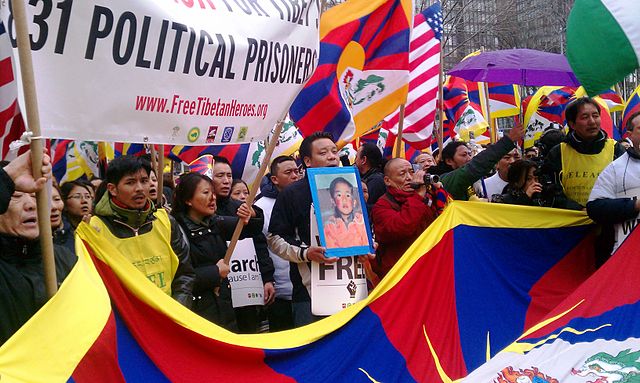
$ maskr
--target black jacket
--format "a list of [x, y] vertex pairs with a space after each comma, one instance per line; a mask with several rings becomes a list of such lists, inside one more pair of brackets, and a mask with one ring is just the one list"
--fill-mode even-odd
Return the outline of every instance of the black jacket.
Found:
[[[305, 177], [291, 184], [279, 193], [272, 211], [271, 219], [268, 230], [270, 237], [274, 236], [280, 238], [285, 241], [292, 250], [297, 252], [300, 264], [307, 262], [305, 249], [310, 245], [316, 243], [311, 241], [310, 226], [310, 210], [312, 198], [307, 174]], [[290, 269], [290, 275], [293, 286], [292, 300], [295, 302], [310, 301], [310, 297], [306, 288], [303, 283], [298, 266], [292, 263]], [[274, 250], [274, 253], [278, 254], [278, 252]]]
[[[114, 236], [121, 238], [129, 238], [138, 235], [143, 235], [151, 231], [155, 220], [157, 219], [154, 214], [155, 210], [153, 203], [149, 202], [151, 207], [145, 210], [135, 212], [131, 210], [131, 217], [127, 217], [121, 214], [112, 206], [112, 202], [109, 199], [109, 193], [105, 193], [103, 197], [96, 206], [95, 211], [95, 215], [104, 222]], [[175, 219], [171, 216], [169, 216], [171, 227], [171, 247], [179, 259], [179, 263], [171, 285], [172, 297], [186, 307], [191, 307], [193, 297], [192, 293], [195, 280], [195, 273], [193, 269], [189, 255], [189, 248]]]
[[[248, 223], [243, 230], [246, 231], [246, 238], [251, 237], [253, 240], [263, 283], [274, 282], [274, 266], [268, 252], [268, 248], [266, 238], [262, 232], [262, 228], [264, 223], [264, 215], [263, 210], [256, 206], [251, 206], [256, 213], [256, 217], [250, 219]], [[228, 198], [222, 198], [218, 197], [216, 215], [226, 217], [237, 217], [237, 210], [242, 202]]]
[[4, 169], [0, 168], [0, 214], [4, 214], [7, 210], [10, 202], [11, 197], [15, 190], [15, 185], [13, 181]]
[[[567, 197], [563, 192], [560, 180], [560, 176], [562, 169], [561, 146], [557, 145], [549, 151], [541, 170], [544, 178], [556, 185], [556, 193], [557, 206], [569, 209], [580, 210], [584, 207], [579, 203]], [[608, 138], [607, 133], [601, 130], [598, 137], [594, 140], [590, 141], [582, 141], [572, 129], [567, 135], [564, 141], [579, 153], [584, 154], [597, 154], [602, 151]], [[614, 149], [614, 155], [613, 160], [624, 154], [625, 150], [621, 144], [617, 143]]]
[[387, 190], [386, 186], [384, 182], [384, 176], [381, 170], [376, 168], [372, 168], [361, 176], [362, 181], [367, 185], [369, 196], [367, 203], [370, 212], [375, 203], [381, 196], [385, 194]]
[[[14, 333], [39, 309], [46, 303], [47, 299], [44, 283], [44, 273], [39, 240], [29, 241], [0, 234], [0, 346]], [[63, 247], [55, 245], [54, 249], [57, 280], [59, 286], [76, 263], [77, 258]]]

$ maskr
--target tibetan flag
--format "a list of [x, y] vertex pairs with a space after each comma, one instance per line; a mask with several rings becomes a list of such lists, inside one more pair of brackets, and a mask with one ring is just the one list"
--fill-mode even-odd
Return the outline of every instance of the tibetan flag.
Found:
[[10, 153], [10, 146], [11, 142], [18, 140], [25, 131], [24, 123], [18, 103], [18, 87], [14, 73], [13, 49], [7, 32], [1, 20], [0, 23], [0, 159], [7, 160], [11, 160], [17, 153]]
[[[481, 103], [484, 98], [480, 95], [477, 83], [469, 82], [463, 79], [452, 76], [448, 76], [443, 88], [444, 109], [450, 129], [451, 134], [459, 135], [465, 141], [469, 141], [472, 137], [478, 137], [487, 130], [488, 125], [482, 112], [483, 108]], [[472, 99], [473, 94], [477, 94], [477, 100]]]
[[200, 157], [195, 160], [189, 164], [189, 169], [191, 172], [195, 172], [199, 174], [204, 175], [212, 179], [213, 179], [213, 175], [214, 159], [212, 155], [208, 154]]
[[524, 140], [524, 148], [528, 148], [534, 145], [535, 142], [546, 129], [553, 128], [560, 129], [565, 126], [564, 111], [565, 107], [574, 99], [575, 89], [570, 87], [558, 87], [546, 86], [538, 89], [527, 105], [524, 118], [526, 128]]
[[612, 88], [611, 88], [599, 94], [599, 97], [605, 101], [608, 107], [610, 112], [616, 112], [624, 110], [624, 100], [618, 92]]
[[115, 157], [125, 156], [129, 155], [130, 156], [142, 156], [147, 154], [147, 148], [145, 144], [133, 143], [126, 143], [118, 142], [114, 143], [114, 147]]
[[66, 182], [75, 180], [81, 178], [88, 178], [99, 175], [99, 165], [100, 161], [98, 143], [90, 141], [78, 141], [62, 139], [57, 140], [53, 139], [51, 143], [52, 173], [60, 185]]
[[625, 241], [612, 258], [556, 308], [537, 324], [463, 381], [468, 383], [485, 382], [510, 383], [525, 382], [554, 383], [565, 382], [588, 383], [626, 383], [638, 382], [640, 377], [640, 291], [636, 282], [640, 271], [640, 231], [636, 230]]
[[618, 1], [610, 0], [576, 0], [567, 21], [567, 58], [576, 76], [591, 96], [606, 90], [639, 67], [640, 47], [640, 26], [637, 21], [640, 16], [640, 2], [629, 0]]
[[520, 93], [519, 95], [518, 85], [494, 83], [487, 83], [488, 89], [491, 118], [497, 118], [515, 116], [520, 113]]
[[[455, 201], [424, 233], [366, 299], [334, 315], [304, 327], [280, 333], [249, 335], [234, 334], [208, 322], [179, 304], [147, 280], [117, 249], [86, 222], [78, 226], [76, 246], [79, 261], [54, 297], [10, 339], [0, 348], [0, 371], [3, 381], [40, 382], [66, 381], [72, 375], [74, 382], [193, 382], [443, 382], [442, 373], [454, 379], [462, 378], [543, 318], [592, 274], [593, 263], [591, 225], [585, 213], [566, 210], [500, 205]], [[628, 283], [637, 280], [629, 276]]]
[[165, 145], [165, 157], [166, 157], [178, 162], [182, 161], [188, 164], [192, 163], [198, 158], [206, 154], [224, 157], [231, 163], [233, 178], [243, 178], [244, 167], [249, 150], [250, 144], [246, 144], [232, 144], [221, 146], [201, 146]]
[[410, 23], [412, 15], [412, 3], [408, 0], [351, 0], [334, 7], [322, 14], [320, 24], [320, 48], [318, 68], [290, 107], [290, 115], [305, 137], [316, 131], [326, 131], [331, 133], [341, 147], [372, 128], [380, 121], [397, 109], [399, 105], [406, 102], [409, 78], [409, 57]]
[[621, 128], [622, 132], [626, 132], [627, 125], [629, 120], [630, 116], [637, 112], [640, 112], [640, 85], [630, 96], [626, 102], [624, 107]]
[[[442, 13], [440, 3], [437, 2], [414, 17], [413, 28], [411, 32], [410, 55], [410, 77], [408, 97], [404, 115], [402, 139], [417, 149], [429, 147], [431, 141], [436, 112], [436, 106], [438, 95], [442, 30]], [[386, 118], [391, 126], [391, 131], [397, 134], [399, 123], [399, 110]]]

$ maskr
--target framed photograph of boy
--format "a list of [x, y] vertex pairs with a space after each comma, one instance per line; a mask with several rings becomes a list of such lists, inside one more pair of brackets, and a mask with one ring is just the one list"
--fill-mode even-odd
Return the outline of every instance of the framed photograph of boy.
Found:
[[319, 230], [320, 244], [326, 248], [326, 256], [331, 257], [343, 257], [366, 254], [374, 252], [372, 236], [367, 212], [362, 206], [366, 206], [361, 186], [359, 174], [355, 167], [337, 167], [333, 168], [308, 168], [307, 172], [314, 205], [314, 210]]

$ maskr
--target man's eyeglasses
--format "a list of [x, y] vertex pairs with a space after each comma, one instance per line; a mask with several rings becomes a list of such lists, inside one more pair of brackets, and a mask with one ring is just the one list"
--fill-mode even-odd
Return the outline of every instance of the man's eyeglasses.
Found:
[[89, 194], [73, 194], [75, 195], [71, 195], [66, 199], [84, 200], [89, 200], [89, 201], [93, 199], [91, 195]]

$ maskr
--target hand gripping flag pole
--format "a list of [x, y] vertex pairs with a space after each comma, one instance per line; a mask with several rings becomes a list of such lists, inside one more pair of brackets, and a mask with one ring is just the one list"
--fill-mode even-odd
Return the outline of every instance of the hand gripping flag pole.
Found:
[[[24, 0], [13, 0], [13, 15], [15, 24], [19, 57], [26, 108], [27, 127], [31, 134], [30, 146], [33, 177], [37, 179], [42, 176], [43, 142], [41, 134], [34, 75], [26, 13]], [[36, 192], [37, 212], [39, 231], [39, 238], [42, 249], [42, 254], [44, 270], [45, 289], [48, 296], [52, 297], [57, 291], [57, 286], [52, 233], [50, 222], [49, 193], [44, 188]]]
[[[251, 184], [249, 196], [247, 198], [246, 202], [248, 206], [252, 205], [258, 190], [260, 183], [260, 181], [264, 175], [268, 165], [270, 163], [271, 157], [279, 140], [280, 135], [284, 124], [284, 116], [278, 122], [271, 138], [267, 136], [268, 144], [263, 161], [256, 177], [256, 181]], [[237, 225], [233, 234], [231, 240], [224, 258], [225, 263], [228, 265], [244, 225], [239, 219]]]

